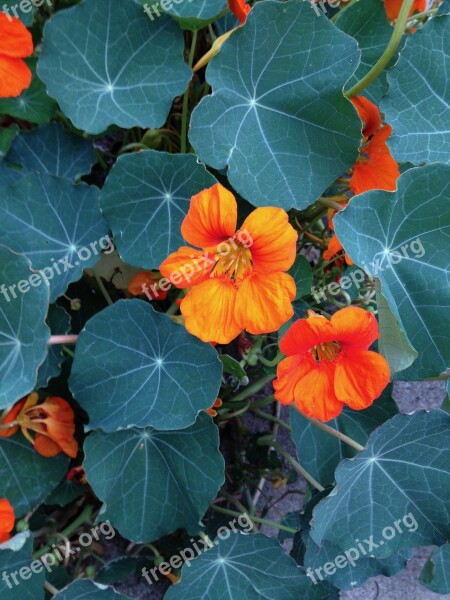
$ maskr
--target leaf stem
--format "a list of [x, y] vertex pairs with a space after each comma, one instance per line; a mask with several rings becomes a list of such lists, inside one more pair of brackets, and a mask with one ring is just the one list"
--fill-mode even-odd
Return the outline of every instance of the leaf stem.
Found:
[[[181, 146], [180, 150], [182, 154], [187, 152], [187, 137], [188, 117], [189, 99], [191, 83], [190, 81], [185, 92], [183, 99], [182, 115], [181, 130]], [[192, 36], [192, 41], [189, 55], [188, 64], [190, 68], [192, 68], [195, 54], [198, 31], [194, 29]]]
[[349, 99], [358, 95], [377, 78], [388, 64], [396, 52], [404, 34], [405, 28], [411, 7], [413, 6], [414, 0], [403, 0], [399, 15], [390, 40], [385, 50], [377, 62], [364, 77], [344, 94]]
[[258, 409], [255, 409], [253, 412], [260, 417], [270, 421], [277, 424], [282, 427], [288, 431], [291, 431], [291, 428], [289, 424], [280, 419], [276, 417]]
[[57, 345], [72, 344], [76, 344], [78, 339], [78, 335], [52, 335], [48, 341], [48, 345]]
[[104, 298], [108, 305], [112, 305], [114, 303], [113, 302], [101, 278], [93, 267], [92, 270], [94, 277], [101, 292]]
[[307, 416], [302, 413], [302, 416], [308, 420], [314, 425], [352, 447], [358, 451], [362, 451], [366, 448], [348, 436], [335, 429], [324, 423], [314, 418]]
[[255, 394], [263, 388], [264, 386], [275, 378], [275, 374], [267, 374], [261, 378], [251, 385], [246, 387], [242, 392], [230, 399], [230, 402], [239, 402], [244, 400], [248, 397]]
[[[253, 516], [249, 519], [254, 523], [257, 523], [269, 526], [289, 533], [296, 534], [297, 530], [268, 520], [263, 518]], [[226, 515], [238, 517], [241, 516], [242, 513], [228, 509], [217, 506], [211, 503], [210, 508], [215, 511]]]

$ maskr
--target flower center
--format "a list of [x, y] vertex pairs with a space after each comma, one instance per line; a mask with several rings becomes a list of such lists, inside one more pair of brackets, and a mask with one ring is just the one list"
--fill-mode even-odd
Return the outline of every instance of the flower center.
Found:
[[220, 245], [217, 250], [216, 259], [217, 261], [214, 267], [212, 276], [226, 276], [234, 281], [241, 281], [249, 272], [253, 270], [252, 259], [250, 249], [242, 245], [242, 243], [233, 240]]
[[319, 363], [322, 361], [327, 361], [331, 362], [335, 360], [341, 350], [341, 348], [337, 342], [329, 342], [321, 344], [315, 346], [310, 350], [317, 363]]

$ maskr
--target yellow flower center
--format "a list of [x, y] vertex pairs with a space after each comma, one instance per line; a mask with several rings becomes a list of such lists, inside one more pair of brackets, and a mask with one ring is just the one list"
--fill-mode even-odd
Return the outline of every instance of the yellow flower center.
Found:
[[241, 281], [249, 272], [253, 270], [251, 250], [245, 247], [242, 243], [235, 240], [231, 240], [220, 245], [217, 250], [216, 257], [217, 261], [213, 269], [212, 276], [226, 276], [234, 281]]
[[319, 363], [322, 361], [334, 361], [340, 352], [341, 348], [337, 342], [328, 342], [313, 347], [311, 352], [317, 363]]

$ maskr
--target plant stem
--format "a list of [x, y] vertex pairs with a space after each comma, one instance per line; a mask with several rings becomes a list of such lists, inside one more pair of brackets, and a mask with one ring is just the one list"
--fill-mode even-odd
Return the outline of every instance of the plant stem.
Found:
[[101, 279], [101, 278], [96, 271], [94, 267], [92, 270], [94, 277], [101, 292], [104, 298], [108, 305], [112, 305], [114, 303], [113, 302]]
[[348, 436], [335, 429], [320, 421], [316, 419], [303, 414], [303, 416], [313, 424], [319, 428], [342, 441], [352, 447], [358, 451], [362, 451], [366, 448]]
[[269, 445], [275, 448], [292, 466], [299, 474], [315, 488], [319, 491], [323, 491], [325, 488], [295, 459], [276, 441], [272, 439], [268, 440], [264, 439], [259, 440], [260, 443], [261, 441], [261, 445]]
[[316, 201], [326, 207], [331, 208], [337, 211], [341, 211], [344, 207], [336, 202], [330, 199], [326, 198], [320, 198]]
[[426, 11], [412, 15], [411, 17], [408, 17], [407, 22], [410, 22], [419, 19], [437, 14], [437, 13], [439, 9], [437, 8], [433, 8]]
[[75, 356], [75, 353], [71, 350], [65, 346], [63, 346], [63, 351], [67, 353], [66, 354], [72, 358], [76, 357]]
[[390, 40], [385, 50], [377, 62], [364, 77], [345, 93], [346, 98], [351, 98], [358, 95], [377, 78], [388, 64], [396, 52], [404, 34], [405, 28], [410, 10], [415, 0], [403, 0], [399, 15]]
[[76, 344], [78, 339], [78, 335], [52, 335], [48, 341], [48, 345], [55, 345], [72, 344]]
[[[257, 523], [269, 526], [289, 533], [296, 534], [297, 530], [262, 518], [252, 516], [250, 518], [253, 523]], [[211, 503], [210, 508], [217, 512], [227, 515], [232, 516], [239, 517], [242, 513], [228, 509], [217, 506]]]
[[275, 378], [275, 374], [267, 374], [251, 385], [246, 387], [242, 392], [230, 399], [230, 402], [239, 402], [246, 399], [248, 397], [255, 394], [263, 388], [267, 383], [271, 381]]
[[260, 417], [275, 423], [289, 431], [291, 431], [291, 429], [290, 425], [278, 418], [265, 412], [258, 409], [257, 409], [253, 411], [253, 412]]
[[43, 585], [44, 588], [54, 596], [56, 596], [59, 592], [59, 590], [50, 583], [47, 581], [45, 581]]
[[[182, 154], [187, 152], [187, 137], [188, 117], [189, 99], [191, 83], [190, 81], [184, 95], [183, 100], [182, 114], [181, 133], [181, 146], [180, 150]], [[188, 64], [190, 68], [192, 68], [194, 59], [197, 39], [198, 33], [196, 29], [192, 34], [192, 41], [189, 55]]]

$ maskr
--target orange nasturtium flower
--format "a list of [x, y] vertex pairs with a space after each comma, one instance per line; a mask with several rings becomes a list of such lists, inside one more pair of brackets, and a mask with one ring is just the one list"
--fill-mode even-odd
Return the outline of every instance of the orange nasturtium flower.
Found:
[[[386, 15], [389, 20], [397, 19], [402, 5], [404, 0], [384, 0], [384, 4]], [[422, 12], [426, 10], [427, 0], [415, 0], [409, 12], [409, 16], [411, 16], [416, 12]]]
[[0, 98], [19, 96], [30, 84], [32, 76], [30, 69], [22, 59], [29, 56], [33, 53], [33, 44], [31, 35], [19, 19], [9, 17], [4, 13], [0, 11]]
[[396, 182], [400, 174], [397, 163], [390, 154], [386, 141], [393, 131], [389, 125], [385, 125], [380, 128], [381, 118], [378, 107], [363, 97], [357, 97], [352, 100], [363, 123], [363, 132], [365, 136], [360, 151], [360, 156], [353, 168], [353, 173], [349, 184], [352, 191], [356, 194], [375, 189], [390, 191], [396, 190]]
[[247, 16], [251, 12], [251, 7], [247, 4], [245, 0], [229, 0], [229, 8], [239, 20], [241, 23], [245, 23]]
[[10, 534], [14, 527], [15, 517], [13, 508], [7, 499], [3, 498], [4, 499], [0, 499], [0, 544], [2, 544], [10, 539]]
[[[38, 453], [45, 457], [52, 457], [62, 452], [73, 458], [77, 456], [78, 444], [74, 437], [75, 430], [74, 419], [74, 412], [70, 406], [64, 399], [57, 397], [47, 397], [43, 403], [38, 404], [39, 399], [38, 394], [34, 392], [17, 403], [0, 423], [2, 425], [12, 424], [10, 428], [0, 429], [0, 437], [9, 437], [15, 434], [20, 427], [24, 436], [31, 442]], [[28, 430], [36, 433], [34, 440]]]
[[[335, 256], [341, 253], [344, 249], [341, 243], [336, 234], [334, 234], [329, 241], [327, 249], [323, 252], [323, 257], [325, 261], [329, 261]], [[336, 211], [330, 208], [329, 212], [329, 216], [328, 225], [329, 229], [334, 230], [333, 218]], [[350, 266], [354, 264], [353, 262], [347, 253], [344, 253], [344, 259], [346, 264]], [[343, 202], [342, 206], [343, 208], [348, 204]], [[343, 260], [342, 264], [337, 266], [343, 267]]]
[[200, 250], [185, 246], [169, 256], [160, 266], [160, 272], [179, 288], [191, 288], [179, 306], [188, 331], [205, 342], [230, 343], [244, 328], [253, 335], [275, 331], [293, 315], [292, 302], [295, 296], [295, 281], [285, 271], [291, 267], [295, 259], [297, 234], [288, 221], [288, 215], [284, 210], [274, 207], [256, 208], [245, 220], [237, 232], [237, 204], [234, 195], [219, 183], [192, 197], [188, 213], [181, 226], [182, 237], [190, 244]]
[[310, 311], [308, 318], [298, 320], [289, 329], [280, 342], [280, 349], [287, 357], [278, 364], [277, 378], [274, 382], [275, 398], [282, 404], [294, 403], [300, 412], [323, 421], [328, 421], [338, 416], [346, 405], [355, 410], [365, 409], [379, 396], [390, 380], [389, 365], [383, 356], [367, 349], [379, 336], [377, 320], [374, 315], [358, 307], [346, 307], [336, 312], [329, 320]]
[[148, 271], [144, 270], [138, 272], [133, 278], [128, 286], [128, 292], [133, 295], [137, 296], [146, 294], [150, 300], [159, 300], [161, 301], [166, 299], [168, 291], [160, 289], [158, 285], [158, 282], [161, 278], [159, 274], [153, 271]]

